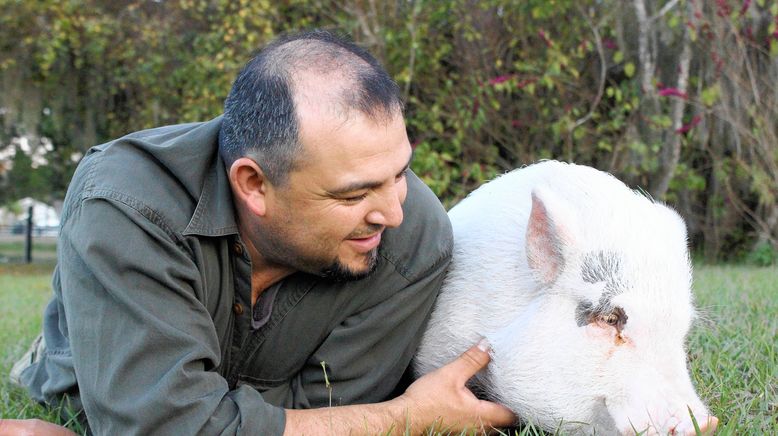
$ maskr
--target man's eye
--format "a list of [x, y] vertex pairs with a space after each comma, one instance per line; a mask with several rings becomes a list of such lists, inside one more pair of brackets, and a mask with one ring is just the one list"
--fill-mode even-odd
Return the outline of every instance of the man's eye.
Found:
[[407, 168], [404, 170], [396, 176], [396, 182], [398, 182], [407, 176], [409, 169]]
[[340, 199], [343, 201], [349, 203], [355, 203], [360, 201], [366, 198], [367, 194], [368, 193], [364, 193], [356, 196], [347, 197]]

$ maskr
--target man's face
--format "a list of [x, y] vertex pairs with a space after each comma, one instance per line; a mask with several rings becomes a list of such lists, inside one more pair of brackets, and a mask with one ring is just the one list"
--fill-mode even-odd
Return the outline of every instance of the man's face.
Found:
[[355, 111], [345, 120], [311, 108], [299, 108], [300, 136], [303, 147], [301, 156], [284, 186], [271, 186], [267, 198], [267, 212], [253, 241], [261, 256], [271, 264], [343, 280], [362, 278], [375, 268], [378, 248], [384, 229], [401, 225], [403, 217], [402, 207], [407, 191], [405, 173], [410, 163], [412, 152], [400, 112], [390, 119], [377, 122]]

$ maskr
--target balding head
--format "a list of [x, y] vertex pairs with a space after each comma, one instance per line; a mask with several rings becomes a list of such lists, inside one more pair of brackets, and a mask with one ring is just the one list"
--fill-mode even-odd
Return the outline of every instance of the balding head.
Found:
[[254, 159], [272, 183], [283, 184], [302, 148], [299, 140], [300, 126], [299, 108], [304, 106], [345, 120], [355, 111], [365, 115], [377, 123], [388, 122], [403, 110], [398, 87], [374, 57], [357, 46], [328, 32], [317, 30], [299, 34], [283, 36], [272, 42], [247, 64], [238, 76], [225, 103], [224, 117], [219, 140], [220, 153], [228, 167], [234, 160], [245, 156]]

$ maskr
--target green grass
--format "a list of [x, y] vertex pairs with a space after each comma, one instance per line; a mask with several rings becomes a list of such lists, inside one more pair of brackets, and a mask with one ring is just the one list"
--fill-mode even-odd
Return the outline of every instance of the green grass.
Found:
[[[62, 424], [59, 419], [59, 412], [39, 405], [31, 400], [23, 390], [9, 383], [8, 374], [14, 362], [24, 354], [32, 341], [41, 329], [42, 311], [51, 295], [50, 281], [53, 264], [49, 262], [26, 265], [0, 265], [0, 351], [0, 414], [0, 418], [14, 418], [18, 419], [37, 418]], [[77, 431], [81, 430], [74, 422], [70, 427]]]
[[[25, 254], [25, 244], [23, 236], [17, 236], [9, 237], [5, 236], [0, 242], [0, 263], [18, 263], [23, 262]], [[32, 239], [32, 258], [34, 262], [50, 263], [56, 260], [56, 238], [47, 237]]]
[[778, 267], [763, 268], [732, 266], [703, 266], [696, 269], [694, 286], [701, 318], [689, 339], [690, 366], [698, 392], [714, 414], [720, 418], [718, 435], [763, 434], [778, 434]]
[[[778, 267], [762, 268], [738, 266], [699, 266], [695, 273], [695, 292], [701, 316], [689, 338], [689, 353], [692, 376], [700, 396], [720, 420], [718, 435], [765, 434], [778, 434]], [[47, 410], [29, 400], [22, 391], [8, 384], [6, 375], [15, 360], [25, 352], [28, 345], [40, 330], [42, 311], [51, 294], [50, 285], [51, 264], [16, 265], [0, 265], [0, 389], [0, 418], [39, 418], [58, 423], [58, 412]], [[534, 435], [542, 433], [531, 427], [514, 432], [521, 435]], [[74, 422], [70, 427], [80, 431]]]

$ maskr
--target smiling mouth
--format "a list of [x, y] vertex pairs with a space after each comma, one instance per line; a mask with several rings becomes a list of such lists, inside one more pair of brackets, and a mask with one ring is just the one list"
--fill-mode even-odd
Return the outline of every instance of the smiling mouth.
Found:
[[351, 240], [355, 240], [359, 241], [363, 240], [367, 240], [377, 237], [375, 236], [380, 236], [382, 232], [378, 232], [367, 236], [361, 236], [349, 238]]
[[364, 240], [372, 238], [383, 233], [385, 226], [373, 224], [370, 225], [362, 231], [353, 233], [345, 239], [352, 240]]
[[367, 252], [374, 249], [380, 244], [382, 232], [378, 232], [366, 237], [350, 238], [346, 240], [360, 252]]

